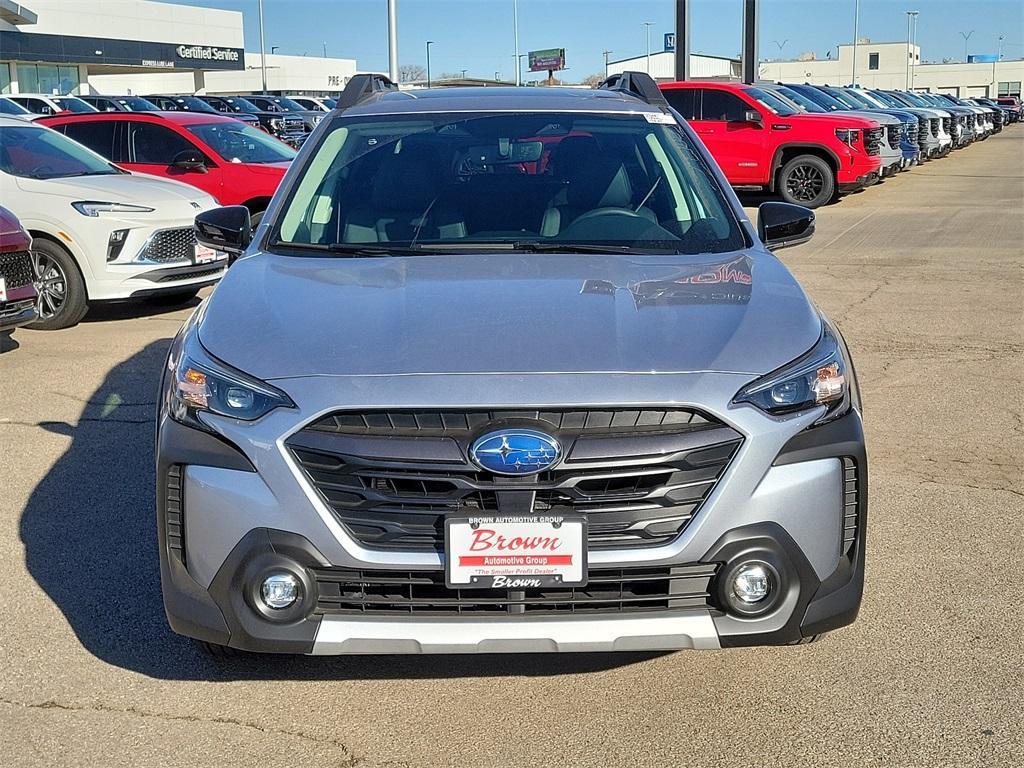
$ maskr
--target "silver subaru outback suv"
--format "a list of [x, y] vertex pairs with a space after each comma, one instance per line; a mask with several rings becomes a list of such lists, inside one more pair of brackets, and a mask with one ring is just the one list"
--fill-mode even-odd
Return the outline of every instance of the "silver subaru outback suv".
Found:
[[308, 140], [254, 233], [244, 207], [217, 208], [196, 218], [198, 241], [238, 258], [173, 341], [164, 371], [157, 430], [157, 504], [163, 598], [171, 627], [219, 654], [229, 649], [310, 654], [656, 650], [801, 643], [854, 621], [863, 593], [867, 468], [856, 379], [844, 340], [770, 250], [807, 241], [815, 229], [812, 211], [775, 201], [762, 204], [755, 229], [701, 142], [643, 74], [625, 72], [596, 89], [456, 88], [401, 92], [382, 76], [357, 76]]

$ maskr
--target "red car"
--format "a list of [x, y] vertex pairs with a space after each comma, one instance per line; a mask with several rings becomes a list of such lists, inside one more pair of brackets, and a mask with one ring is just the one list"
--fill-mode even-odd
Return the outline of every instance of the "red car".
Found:
[[266, 133], [231, 117], [199, 112], [117, 112], [51, 116], [37, 121], [63, 133], [115, 163], [130, 170], [177, 180], [194, 186], [212, 195], [223, 205], [245, 205], [253, 217], [253, 225], [257, 224], [296, 153], [292, 148]]
[[0, 206], [0, 331], [6, 331], [35, 321], [37, 317], [37, 294], [34, 282], [34, 275], [30, 252], [31, 238], [11, 211]]
[[786, 201], [812, 208], [825, 204], [839, 194], [856, 190], [877, 181], [881, 163], [880, 146], [882, 129], [876, 121], [860, 117], [798, 113], [767, 90], [736, 82], [689, 81], [660, 84], [668, 103], [686, 120], [701, 138], [734, 188], [766, 190], [777, 193]]

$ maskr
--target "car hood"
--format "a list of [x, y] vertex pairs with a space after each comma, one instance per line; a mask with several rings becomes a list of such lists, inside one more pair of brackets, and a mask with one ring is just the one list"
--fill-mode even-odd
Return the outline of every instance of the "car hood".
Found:
[[215, 357], [262, 379], [314, 376], [404, 375], [413, 374], [630, 372], [643, 374], [689, 372], [767, 373], [805, 353], [820, 338], [821, 319], [791, 274], [774, 256], [761, 251], [699, 257], [498, 253], [369, 258], [306, 258], [257, 253], [234, 264], [206, 305], [199, 332], [202, 343]]
[[889, 110], [875, 110], [866, 108], [862, 110], [845, 110], [832, 112], [828, 114], [835, 116], [846, 115], [868, 119], [877, 122], [881, 125], [886, 125], [899, 124], [901, 121], [896, 117], [891, 114]]
[[39, 192], [76, 200], [97, 200], [151, 206], [162, 204], [189, 204], [197, 201], [204, 209], [214, 202], [209, 195], [194, 187], [175, 181], [144, 174], [124, 173], [116, 174], [48, 179], [33, 179], [25, 177], [16, 177], [17, 186], [28, 192]]

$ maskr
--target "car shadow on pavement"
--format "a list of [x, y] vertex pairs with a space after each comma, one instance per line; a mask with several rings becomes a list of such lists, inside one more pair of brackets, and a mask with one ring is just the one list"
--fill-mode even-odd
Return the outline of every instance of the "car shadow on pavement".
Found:
[[92, 303], [82, 322], [86, 323], [115, 321], [134, 318], [155, 317], [191, 309], [198, 305], [201, 299], [197, 297], [181, 300], [170, 297], [161, 297], [148, 300], [114, 301]]
[[511, 655], [305, 657], [250, 655], [213, 660], [187, 639], [172, 633], [165, 620], [160, 590], [154, 495], [154, 417], [160, 373], [170, 339], [154, 342], [110, 370], [103, 383], [87, 401], [76, 424], [43, 421], [38, 426], [71, 438], [71, 445], [32, 492], [19, 524], [28, 571], [61, 611], [84, 648], [104, 662], [160, 679], [227, 681], [243, 679], [383, 679], [561, 675], [606, 670], [664, 655], [656, 653], [602, 654], [533, 654]]

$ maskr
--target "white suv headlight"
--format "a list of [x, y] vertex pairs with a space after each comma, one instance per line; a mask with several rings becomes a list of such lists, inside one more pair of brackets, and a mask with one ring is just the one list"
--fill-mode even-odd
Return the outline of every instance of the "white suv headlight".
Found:
[[131, 204], [99, 201], [77, 201], [71, 203], [72, 207], [82, 215], [90, 217], [98, 217], [100, 213], [150, 213], [156, 209], [149, 207]]

